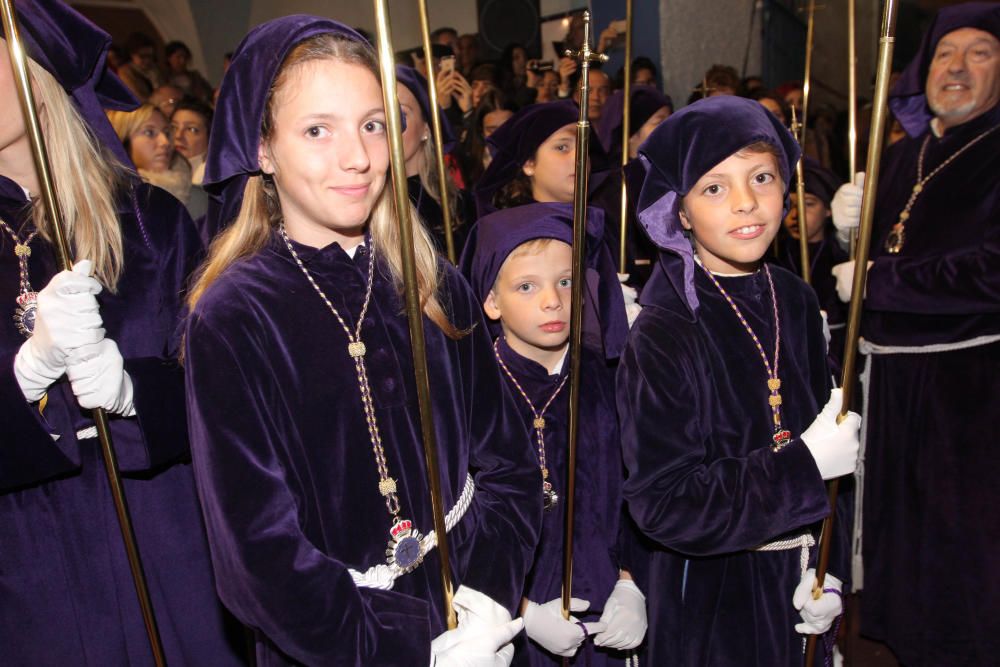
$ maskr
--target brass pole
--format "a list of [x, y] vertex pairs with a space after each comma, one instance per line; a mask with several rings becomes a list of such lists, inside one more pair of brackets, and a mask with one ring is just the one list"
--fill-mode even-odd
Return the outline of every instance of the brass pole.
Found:
[[[803, 165], [806, 144], [808, 104], [809, 100], [815, 17], [815, 0], [809, 0], [808, 10], [805, 67], [803, 83], [802, 110], [798, 137], [802, 155], [796, 167], [797, 179], [797, 204], [801, 269], [802, 278], [807, 284], [811, 284], [811, 270], [808, 243], [808, 230], [806, 218], [805, 191], [803, 173]], [[793, 124], [794, 122], [794, 107], [793, 109]]]
[[[849, 180], [853, 182], [857, 168], [857, 67], [856, 44], [856, 0], [848, 0], [848, 142]], [[854, 259], [856, 253], [857, 235], [857, 229], [851, 231], [850, 238], [850, 258]]]
[[443, 132], [438, 103], [436, 77], [433, 62], [428, 13], [426, 0], [418, 0], [418, 7], [425, 62], [427, 67], [428, 90], [430, 101], [432, 134], [435, 145], [436, 169], [439, 183], [440, 201], [441, 206], [447, 257], [452, 264], [457, 264], [457, 257], [454, 240], [451, 217], [450, 203], [448, 195], [448, 176], [445, 163], [443, 149], [444, 145]]
[[579, 416], [580, 372], [582, 352], [583, 287], [585, 274], [587, 205], [589, 168], [588, 159], [590, 133], [589, 110], [589, 74], [591, 62], [605, 62], [608, 56], [591, 51], [591, 16], [589, 10], [583, 13], [584, 37], [580, 52], [566, 51], [566, 56], [576, 58], [581, 64], [580, 112], [576, 130], [575, 177], [573, 216], [573, 260], [571, 305], [570, 368], [567, 472], [562, 599], [563, 618], [569, 619], [572, 585], [573, 553], [573, 535], [575, 507], [575, 479]]
[[[48, 215], [58, 262], [63, 270], [72, 269], [72, 257], [63, 226], [63, 220], [54, 185], [44, 137], [42, 133], [27, 67], [27, 60], [15, 17], [12, 0], [0, 0], [0, 11], [19, 100], [40, 184], [42, 200]], [[166, 664], [155, 617], [152, 606], [112, 441], [106, 413], [102, 408], [92, 410], [92, 417], [97, 428], [103, 461], [127, 557], [155, 664], [160, 667]]]
[[[399, 105], [387, 0], [374, 0], [378, 56], [389, 137], [392, 184], [399, 223], [405, 299], [413, 359], [423, 445], [426, 462], [434, 525], [440, 560], [440, 570], [448, 630], [457, 628], [457, 618], [453, 605], [453, 588], [436, 445], [421, 307], [417, 283], [412, 225], [402, 138], [402, 125]], [[428, 60], [429, 70], [432, 74], [432, 63]]]
[[[864, 187], [854, 275], [847, 327], [847, 342], [842, 370], [841, 384], [843, 389], [843, 399], [838, 420], [845, 419], [852, 403], [863, 300], [866, 284], [868, 261], [874, 217], [882, 147], [887, 115], [887, 104], [899, 0], [885, 0], [878, 59], [878, 65], [866, 167], [866, 178]], [[813, 592], [814, 598], [820, 598], [829, 559], [839, 480], [831, 480], [828, 488], [831, 512], [824, 521], [820, 536], [819, 558], [816, 570], [816, 586]], [[811, 635], [808, 640], [805, 665], [811, 667], [815, 652], [816, 635]]]
[[625, 169], [630, 157], [629, 142], [631, 135], [630, 119], [631, 97], [632, 42], [633, 24], [633, 0], [626, 0], [625, 64], [624, 71], [623, 105], [621, 177], [620, 230], [619, 263], [619, 273], [626, 273], [626, 257], [628, 222], [628, 196], [625, 175]]

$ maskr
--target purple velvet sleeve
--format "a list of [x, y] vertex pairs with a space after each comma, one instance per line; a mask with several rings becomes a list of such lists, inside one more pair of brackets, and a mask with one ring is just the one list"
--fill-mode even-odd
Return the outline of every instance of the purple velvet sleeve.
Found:
[[237, 355], [224, 337], [204, 318], [194, 317], [189, 325], [186, 343], [190, 430], [195, 474], [203, 506], [218, 590], [223, 602], [245, 624], [259, 629], [287, 655], [303, 664], [356, 664], [403, 665], [424, 664], [430, 655], [430, 629], [426, 602], [400, 593], [357, 588], [346, 566], [319, 550], [302, 531], [298, 518], [298, 507], [275, 451], [282, 432], [272, 416], [271, 402], [282, 400], [267, 391], [268, 382], [254, 375], [263, 371], [244, 354]]
[[39, 413], [37, 404], [30, 404], [25, 400], [13, 371], [14, 355], [7, 355], [2, 362], [3, 371], [0, 375], [0, 401], [4, 407], [0, 414], [0, 489], [8, 489], [26, 485], [72, 471], [80, 467], [74, 444], [70, 451], [64, 451], [50, 433], [43, 416]]
[[634, 327], [618, 373], [618, 403], [625, 460], [629, 473], [624, 492], [632, 515], [642, 533], [669, 548], [690, 556], [707, 556], [752, 549], [776, 537], [818, 521], [829, 512], [817, 466], [804, 443], [796, 439], [776, 454], [764, 445], [743, 456], [723, 455], [727, 445], [718, 439], [742, 437], [744, 427], [738, 424], [714, 424], [710, 403], [719, 399], [708, 388], [704, 361], [693, 337], [658, 326], [642, 326], [652, 318], [640, 318]]
[[881, 311], [926, 314], [954, 315], [1000, 313], [1000, 239], [993, 237], [977, 247], [928, 256], [912, 257], [878, 257], [868, 273], [869, 284], [865, 304], [868, 309]]

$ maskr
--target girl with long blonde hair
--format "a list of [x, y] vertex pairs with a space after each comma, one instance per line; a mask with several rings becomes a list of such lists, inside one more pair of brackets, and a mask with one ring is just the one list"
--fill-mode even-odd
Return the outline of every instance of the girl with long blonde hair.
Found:
[[17, 18], [29, 58], [29, 71], [63, 225], [76, 264], [71, 272], [57, 270], [51, 220], [39, 197], [40, 189], [4, 39], [0, 39], [0, 240], [0, 352], [6, 361], [0, 381], [0, 584], [0, 640], [6, 664], [150, 665], [152, 657], [111, 499], [90, 408], [106, 409], [167, 662], [237, 666], [243, 662], [226, 637], [223, 609], [215, 596], [205, 536], [188, 456], [182, 374], [176, 360], [178, 326], [184, 280], [199, 249], [192, 221], [174, 199], [144, 184], [122, 166], [127, 159], [104, 114], [103, 108], [127, 109], [135, 103], [120, 81], [103, 70], [110, 37], [60, 2], [18, 2]]
[[516, 425], [512, 401], [496, 368], [477, 301], [456, 271], [439, 259], [427, 232], [416, 225], [417, 288], [422, 302], [444, 506], [448, 512], [458, 630], [445, 632], [438, 553], [430, 536], [432, 514], [418, 418], [408, 326], [403, 310], [399, 230], [386, 181], [389, 165], [384, 105], [372, 47], [354, 31], [328, 19], [291, 15], [253, 29], [238, 48], [222, 86], [209, 148], [205, 185], [216, 197], [207, 223], [221, 230], [188, 298], [191, 312], [185, 335], [185, 362], [194, 460], [221, 599], [255, 634], [259, 664], [493, 665], [511, 658], [510, 640], [521, 626], [511, 619], [537, 538], [542, 504], [522, 429]]

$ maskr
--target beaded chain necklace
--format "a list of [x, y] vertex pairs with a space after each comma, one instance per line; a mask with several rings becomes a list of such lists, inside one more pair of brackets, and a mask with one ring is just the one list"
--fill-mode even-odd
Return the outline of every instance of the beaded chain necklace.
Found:
[[375, 260], [374, 250], [370, 253], [365, 296], [360, 314], [353, 332], [319, 286], [294, 249], [282, 223], [279, 227], [279, 232], [294, 260], [309, 282], [338, 321], [348, 340], [347, 351], [354, 363], [369, 434], [379, 478], [378, 490], [384, 498], [392, 522], [386, 555], [388, 564], [397, 566], [405, 573], [417, 568], [423, 560], [424, 552], [421, 542], [423, 538], [411, 520], [402, 518], [397, 489], [397, 481], [389, 475], [388, 466], [375, 412], [365, 362], [366, 347], [361, 338], [362, 326], [372, 297]]
[[925, 155], [931, 139], [930, 132], [926, 137], [923, 143], [918, 157], [917, 170], [917, 182], [913, 187], [909, 198], [896, 223], [892, 228], [886, 239], [884, 247], [887, 253], [895, 255], [901, 251], [906, 240], [905, 231], [905, 223], [909, 219], [911, 209], [929, 181], [956, 158], [1000, 127], [1000, 124], [985, 131], [974, 138], [949, 157], [925, 177], [923, 175]]
[[494, 354], [501, 368], [525, 401], [532, 413], [539, 458], [539, 463], [543, 480], [542, 488], [544, 509], [548, 511], [553, 509], [557, 505], [559, 497], [549, 480], [549, 472], [546, 461], [546, 452], [544, 438], [544, 430], [546, 423], [544, 416], [547, 410], [563, 388], [568, 378], [568, 374], [564, 377], [541, 409], [537, 410], [524, 389], [502, 359], [498, 347], [499, 337], [494, 342]]
[[772, 303], [775, 326], [775, 344], [773, 358], [773, 363], [769, 360], [758, 337], [736, 304], [709, 269], [699, 262], [706, 274], [728, 303], [751, 338], [758, 351], [764, 365], [767, 375], [767, 385], [774, 426], [771, 448], [774, 452], [781, 451], [791, 440], [791, 432], [783, 427], [781, 416], [782, 397], [780, 393], [781, 383], [778, 375], [780, 354], [780, 320], [776, 296], [772, 277], [768, 265], [764, 264], [763, 269], [768, 281], [770, 298]]
[[28, 261], [32, 251], [29, 245], [38, 232], [33, 231], [22, 241], [10, 226], [0, 218], [0, 227], [14, 240], [14, 251], [19, 264], [20, 291], [15, 301], [17, 305], [13, 318], [19, 332], [27, 338], [31, 337], [34, 328], [37, 309], [37, 293], [33, 290], [29, 280]]

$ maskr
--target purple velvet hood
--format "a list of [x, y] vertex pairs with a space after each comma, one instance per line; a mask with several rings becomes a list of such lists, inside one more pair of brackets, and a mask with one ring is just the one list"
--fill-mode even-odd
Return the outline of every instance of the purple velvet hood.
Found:
[[809, 156], [804, 156], [803, 161], [804, 191], [817, 197], [829, 208], [833, 197], [843, 181], [831, 170], [824, 167], [816, 160]]
[[[671, 98], [652, 86], [639, 85], [632, 87], [629, 120], [630, 135], [634, 135], [659, 109], [666, 107], [673, 111], [673, 104]], [[597, 132], [602, 144], [612, 157], [621, 152], [622, 135], [621, 134], [624, 116], [624, 90], [617, 90], [610, 97], [600, 120]]]
[[[540, 145], [559, 129], [567, 125], [574, 124], [579, 120], [580, 108], [570, 100], [533, 104], [522, 108], [496, 130], [486, 141], [492, 157], [492, 162], [475, 186], [475, 199], [478, 215], [483, 216], [496, 210], [493, 204], [493, 197], [497, 191], [516, 177], [525, 163], [534, 156]], [[605, 153], [593, 129], [590, 142], [591, 174], [603, 170], [607, 162]], [[590, 183], [591, 192], [597, 184], [592, 176]]]
[[366, 40], [351, 28], [329, 19], [307, 15], [291, 15], [267, 22], [251, 30], [237, 47], [222, 83], [213, 121], [205, 172], [204, 185], [211, 195], [206, 221], [210, 230], [219, 231], [228, 225], [239, 213], [246, 183], [250, 176], [259, 173], [258, 151], [268, 92], [282, 62], [293, 47], [306, 39], [324, 33], [335, 33], [367, 44]]
[[788, 190], [800, 151], [794, 138], [778, 119], [755, 101], [733, 96], [718, 96], [699, 100], [673, 114], [654, 131], [639, 149], [639, 159], [646, 173], [637, 202], [637, 216], [640, 224], [650, 238], [659, 248], [677, 256], [679, 262], [662, 253], [660, 263], [674, 289], [681, 296], [692, 313], [696, 311], [698, 303], [694, 285], [694, 263], [692, 246], [682, 227], [679, 215], [682, 199], [702, 176], [715, 166], [742, 148], [757, 142], [765, 142], [775, 147], [781, 156], [778, 162], [785, 187], [786, 211]]
[[[407, 87], [417, 100], [427, 125], [431, 125], [431, 107], [427, 79], [414, 68], [397, 64], [396, 73], [398, 83]], [[435, 105], [442, 126], [443, 144], [443, 151], [446, 155], [452, 151], [456, 143], [456, 139], [453, 130], [444, 113]]]
[[[138, 106], [138, 101], [117, 76], [106, 68], [106, 55], [112, 39], [109, 35], [64, 3], [56, 0], [19, 0], [15, 5], [21, 36], [29, 56], [55, 77], [63, 88], [72, 98], [78, 110], [96, 137], [126, 165], [132, 164], [106, 116], [103, 109], [132, 110]], [[1, 25], [0, 36], [5, 36]]]
[[890, 94], [889, 107], [909, 136], [918, 137], [926, 131], [933, 115], [927, 104], [925, 89], [929, 66], [938, 42], [948, 33], [961, 28], [974, 28], [988, 32], [1000, 40], [1000, 4], [993, 2], [969, 2], [941, 9], [925, 34], [916, 55], [900, 76]]
[[[459, 265], [480, 301], [484, 302], [495, 282], [505, 260], [517, 247], [532, 240], [544, 238], [556, 239], [572, 245], [573, 205], [560, 203], [535, 203], [506, 209], [489, 214], [478, 222], [475, 248], [467, 245]], [[620, 356], [628, 331], [624, 302], [618, 283], [615, 264], [603, 239], [604, 229], [603, 211], [589, 206], [587, 217], [586, 243], [587, 247], [584, 323], [584, 338], [593, 349], [603, 350], [606, 358], [614, 359]], [[499, 323], [490, 322], [494, 335], [500, 335]]]

